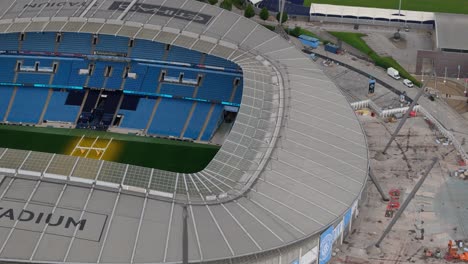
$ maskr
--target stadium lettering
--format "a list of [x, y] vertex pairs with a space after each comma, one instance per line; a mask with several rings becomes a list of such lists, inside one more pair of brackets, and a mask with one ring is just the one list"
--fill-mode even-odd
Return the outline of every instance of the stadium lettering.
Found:
[[[212, 16], [187, 10], [180, 9], [149, 4], [137, 3], [130, 7], [130, 11], [141, 13], [171, 17], [191, 21], [202, 24], [208, 24], [212, 18]], [[128, 2], [114, 1], [108, 9], [113, 11], [117, 10], [122, 11], [126, 10], [130, 3]]]
[[37, 214], [31, 211], [22, 209], [17, 215], [14, 210], [10, 208], [11, 209], [5, 209], [0, 206], [0, 221], [4, 220], [8, 220], [15, 221], [15, 220], [23, 222], [32, 222], [36, 224], [44, 223], [50, 226], [59, 226], [63, 225], [67, 229], [71, 227], [74, 228], [78, 227], [80, 231], [84, 230], [87, 220], [83, 219], [76, 220], [71, 217], [68, 217], [61, 215], [57, 217], [52, 213], [45, 213], [41, 212]]
[[[87, 3], [85, 2], [47, 2], [43, 3], [33, 3], [25, 4], [23, 8], [23, 9], [30, 8], [36, 8], [55, 7], [83, 7], [87, 5]], [[97, 4], [94, 4], [94, 6], [97, 6]]]

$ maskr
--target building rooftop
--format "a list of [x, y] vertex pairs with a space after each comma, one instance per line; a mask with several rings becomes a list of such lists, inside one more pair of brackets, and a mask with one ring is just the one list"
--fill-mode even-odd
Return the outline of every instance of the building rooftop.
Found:
[[468, 15], [454, 14], [436, 13], [436, 40], [437, 48], [441, 49], [462, 50], [468, 51]]
[[342, 219], [345, 213], [358, 199], [366, 183], [368, 167], [368, 151], [365, 136], [353, 110], [334, 83], [304, 54], [278, 35], [246, 18], [204, 3], [186, 0], [127, 2], [101, 0], [79, 1], [71, 2], [1, 1], [0, 33], [49, 31], [54, 32], [80, 32], [117, 35], [152, 40], [188, 48], [232, 60], [242, 68], [244, 81], [242, 102], [235, 124], [217, 155], [203, 171], [192, 174], [175, 173], [103, 161], [9, 149], [0, 149], [0, 170], [4, 176], [0, 186], [0, 260], [8, 261], [114, 263], [161, 263], [182, 262], [182, 207], [188, 203], [189, 223], [189, 258], [192, 262], [240, 258], [274, 250], [313, 236]]

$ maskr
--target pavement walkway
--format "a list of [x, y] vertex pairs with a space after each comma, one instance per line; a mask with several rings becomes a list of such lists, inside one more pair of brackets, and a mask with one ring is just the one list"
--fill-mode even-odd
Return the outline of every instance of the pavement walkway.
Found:
[[[422, 106], [434, 117], [448, 130], [452, 132], [454, 136], [461, 145], [463, 145], [465, 152], [468, 152], [468, 145], [465, 144], [466, 137], [468, 137], [468, 121], [465, 119], [445, 102], [441, 100], [430, 101], [427, 97], [423, 96], [419, 99], [418, 103]], [[409, 89], [403, 84], [401, 80], [396, 80], [387, 75], [384, 69], [377, 67], [373, 64], [359, 59], [349, 54], [339, 55], [324, 51], [323, 45], [313, 51], [320, 55], [325, 56], [337, 62], [348, 65], [363, 71], [374, 77], [379, 79], [388, 84], [399, 91], [406, 91], [408, 97], [414, 98], [419, 90], [420, 89]]]

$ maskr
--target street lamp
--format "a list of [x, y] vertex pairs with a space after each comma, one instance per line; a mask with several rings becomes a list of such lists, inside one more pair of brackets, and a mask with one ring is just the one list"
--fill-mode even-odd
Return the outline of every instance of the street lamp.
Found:
[[399, 11], [398, 15], [400, 18], [401, 14], [401, 4], [402, 0], [399, 0]]

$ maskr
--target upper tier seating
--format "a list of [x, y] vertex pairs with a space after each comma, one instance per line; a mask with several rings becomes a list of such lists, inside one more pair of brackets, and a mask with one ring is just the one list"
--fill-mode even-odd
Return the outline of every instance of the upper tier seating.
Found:
[[207, 54], [206, 56], [203, 64], [205, 65], [221, 67], [228, 68], [236, 69], [239, 67], [235, 63], [219, 57]]
[[109, 35], [99, 35], [98, 38], [97, 45], [96, 43], [95, 51], [117, 52], [120, 53], [127, 53], [129, 40], [128, 38], [124, 37]]
[[0, 35], [0, 44], [1, 50], [10, 50], [15, 51], [19, 50], [19, 38], [20, 34], [18, 33], [7, 33], [9, 34], [4, 34]]
[[176, 62], [182, 62], [195, 64], [199, 64], [201, 59], [202, 53], [184, 48], [183, 48], [176, 46], [171, 46], [169, 51], [168, 56], [166, 59], [167, 61]]
[[61, 41], [59, 44], [58, 48], [58, 52], [74, 53], [89, 54], [91, 53], [92, 34], [87, 34], [73, 33], [65, 32], [63, 33], [62, 34]]
[[164, 55], [166, 51], [165, 48], [165, 44], [160, 43], [158, 42], [154, 42], [147, 40], [136, 39], [134, 45], [131, 50], [131, 54], [130, 57], [142, 59], [161, 60], [162, 60]]
[[50, 32], [27, 32], [29, 33], [25, 33], [25, 37], [22, 43], [22, 48], [20, 48], [24, 51], [42, 51], [53, 52], [55, 48], [56, 40], [56, 33]]

